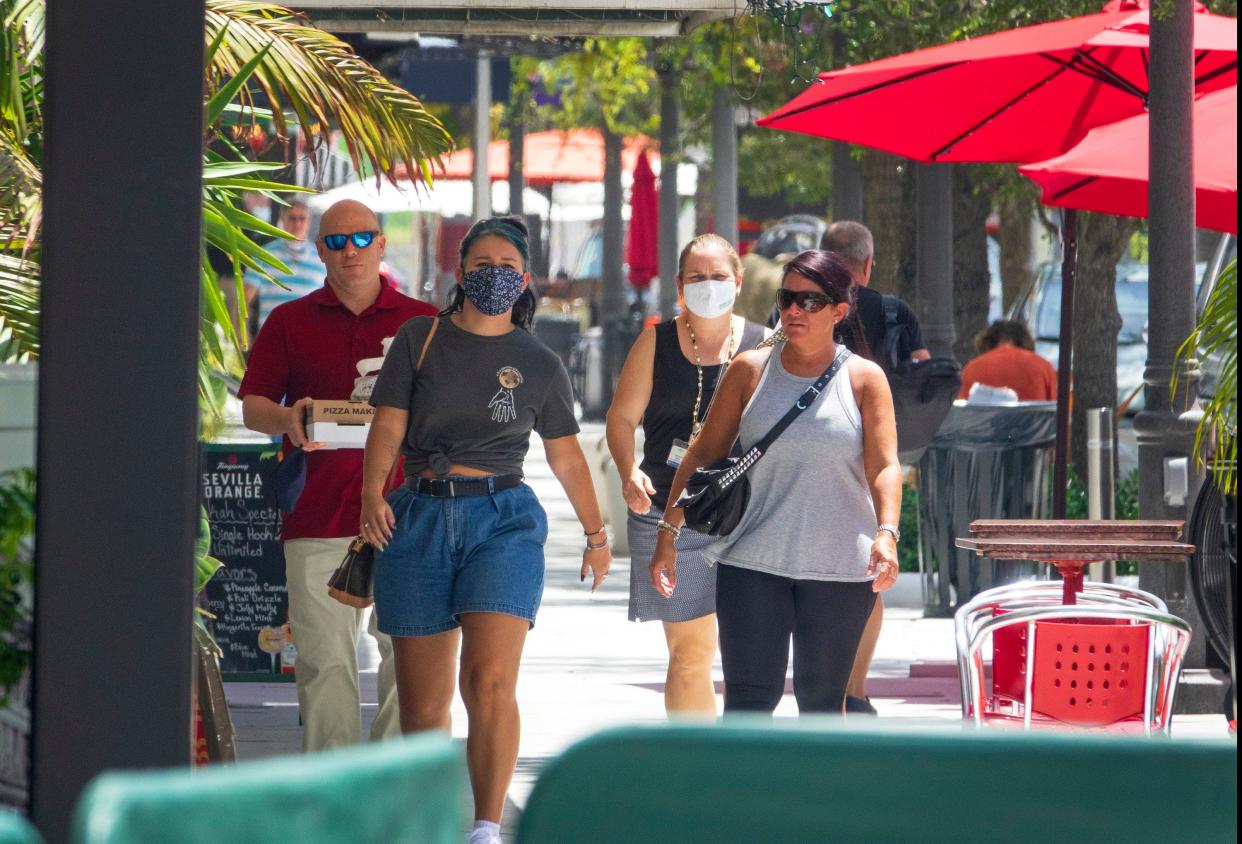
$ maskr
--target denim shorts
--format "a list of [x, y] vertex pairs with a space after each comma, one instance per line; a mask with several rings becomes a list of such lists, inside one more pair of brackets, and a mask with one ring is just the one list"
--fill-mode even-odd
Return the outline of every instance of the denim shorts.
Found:
[[462, 613], [479, 612], [501, 613], [526, 619], [532, 628], [541, 599], [544, 580], [544, 548], [548, 533], [547, 516], [532, 490], [525, 483], [494, 494], [448, 498], [419, 494], [403, 486], [389, 495], [388, 500], [397, 522], [387, 549], [376, 555], [374, 579], [375, 609], [379, 631], [392, 636], [428, 636], [459, 627]]

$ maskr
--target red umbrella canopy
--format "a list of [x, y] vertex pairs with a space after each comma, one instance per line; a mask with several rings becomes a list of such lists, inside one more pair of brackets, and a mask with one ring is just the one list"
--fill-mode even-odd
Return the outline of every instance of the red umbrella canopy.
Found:
[[[596, 129], [575, 129], [566, 131], [552, 130], [527, 134], [524, 143], [524, 175], [528, 186], [546, 186], [560, 182], [602, 182], [604, 167], [604, 144], [602, 134]], [[436, 179], [458, 180], [472, 178], [473, 150], [460, 149], [445, 157], [433, 173]], [[493, 181], [508, 179], [509, 149], [508, 141], [499, 140], [489, 143], [488, 154], [489, 178]], [[632, 169], [639, 154], [654, 142], [645, 135], [623, 138], [622, 167]], [[399, 168], [398, 175], [405, 173]]]
[[[1149, 31], [1148, 0], [1113, 0], [1100, 13], [998, 33], [821, 74], [819, 82], [773, 113], [759, 120], [759, 125], [855, 143], [923, 161], [1036, 162], [1064, 152], [1093, 128], [1144, 112], [1148, 95]], [[1195, 18], [1195, 73], [1198, 92], [1237, 85], [1237, 19], [1209, 14], [1199, 4]]]
[[[1142, 115], [1092, 130], [1080, 144], [1061, 156], [1018, 169], [1042, 187], [1044, 204], [1128, 216], [1148, 216], [1148, 118]], [[1199, 96], [1194, 105], [1193, 161], [1196, 198], [1196, 223], [1201, 227], [1238, 234], [1237, 177], [1237, 86]]]
[[628, 230], [626, 250], [626, 259], [629, 266], [629, 282], [637, 288], [645, 289], [659, 273], [658, 258], [658, 212], [655, 176], [649, 162], [647, 153], [644, 149], [638, 156], [632, 174], [631, 197], [631, 213]]

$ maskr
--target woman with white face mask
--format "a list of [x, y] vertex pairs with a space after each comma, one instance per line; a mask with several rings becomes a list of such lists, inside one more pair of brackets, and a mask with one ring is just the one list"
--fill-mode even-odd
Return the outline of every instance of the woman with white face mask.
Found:
[[[716, 650], [715, 571], [699, 553], [711, 538], [683, 530], [677, 543], [678, 589], [674, 597], [661, 596], [652, 585], [646, 571], [655, 547], [657, 525], [679, 462], [706, 416], [714, 391], [729, 361], [740, 352], [752, 349], [765, 338], [765, 328], [733, 314], [733, 304], [742, 283], [741, 261], [732, 245], [715, 233], [694, 238], [681, 253], [676, 286], [684, 307], [677, 317], [646, 329], [635, 343], [625, 362], [607, 418], [607, 443], [622, 480], [624, 498], [630, 510], [627, 527], [631, 552], [629, 620], [663, 622], [669, 654], [664, 703], [668, 714], [716, 716], [716, 700], [710, 671]], [[645, 435], [643, 455], [636, 455], [635, 432], [641, 423]]]

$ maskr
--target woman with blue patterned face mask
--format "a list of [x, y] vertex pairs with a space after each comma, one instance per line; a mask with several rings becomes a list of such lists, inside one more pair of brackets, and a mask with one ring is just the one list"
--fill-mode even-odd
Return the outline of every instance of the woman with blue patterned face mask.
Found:
[[[587, 464], [580, 446], [569, 378], [559, 358], [528, 333], [537, 301], [529, 283], [527, 228], [516, 218], [491, 218], [477, 222], [463, 239], [457, 285], [449, 305], [438, 317], [408, 320], [395, 337], [369, 401], [377, 407], [365, 450], [361, 536], [377, 548], [374, 590], [378, 627], [393, 639], [402, 730], [448, 729], [460, 645], [462, 694], [469, 716], [469, 765], [477, 818], [469, 844], [499, 844], [499, 821], [517, 757], [520, 733], [515, 684], [525, 636], [534, 623], [543, 588], [547, 520], [540, 502], [522, 479], [523, 464], [533, 430], [543, 437], [547, 460], [581, 522], [585, 539], [581, 572], [597, 590], [610, 570], [611, 554]], [[385, 499], [381, 492], [399, 454], [404, 457], [405, 484]]]

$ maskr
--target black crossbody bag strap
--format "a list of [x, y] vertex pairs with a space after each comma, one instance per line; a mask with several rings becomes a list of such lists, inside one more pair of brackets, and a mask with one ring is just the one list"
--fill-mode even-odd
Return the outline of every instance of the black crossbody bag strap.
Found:
[[[852, 354], [847, 347], [841, 346], [839, 352], [826, 370], [799, 398], [788, 412], [775, 424], [763, 438], [746, 452], [722, 481], [722, 488], [729, 486], [757, 462], [773, 443], [793, 422], [803, 411], [807, 409], [824, 390]], [[779, 354], [779, 350], [774, 350], [772, 354]]]

